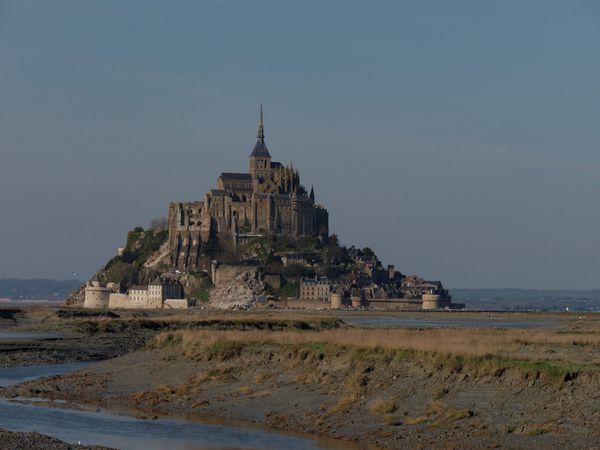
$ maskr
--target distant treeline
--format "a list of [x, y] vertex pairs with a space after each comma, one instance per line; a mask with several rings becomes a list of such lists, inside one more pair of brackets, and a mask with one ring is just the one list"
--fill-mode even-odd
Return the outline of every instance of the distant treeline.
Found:
[[83, 283], [78, 280], [62, 280], [40, 279], [0, 279], [0, 298], [5, 298], [17, 300], [63, 300], [67, 298], [71, 292], [79, 288]]

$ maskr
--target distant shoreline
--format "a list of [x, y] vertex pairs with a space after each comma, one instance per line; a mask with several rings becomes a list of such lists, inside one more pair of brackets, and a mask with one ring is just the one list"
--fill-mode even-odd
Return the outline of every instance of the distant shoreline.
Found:
[[66, 299], [16, 299], [4, 298], [0, 298], [0, 304], [17, 304], [21, 303], [28, 304], [54, 304], [63, 302]]

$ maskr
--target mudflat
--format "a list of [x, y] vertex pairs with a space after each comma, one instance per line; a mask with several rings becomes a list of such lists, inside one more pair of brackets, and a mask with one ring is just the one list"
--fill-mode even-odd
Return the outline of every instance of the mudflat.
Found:
[[22, 433], [0, 430], [0, 450], [7, 450], [21, 449], [34, 450], [83, 450], [87, 449], [102, 450], [109, 450], [104, 447], [96, 446], [86, 446], [74, 444], [68, 444], [56, 439], [36, 433]]
[[[75, 348], [90, 340], [100, 347], [105, 341], [111, 358], [71, 374], [50, 377], [3, 388], [0, 393], [3, 397], [39, 397], [133, 412], [143, 417], [192, 415], [256, 422], [278, 429], [299, 431], [339, 439], [341, 448], [350, 441], [360, 448], [600, 448], [600, 316], [593, 314], [510, 314], [476, 315], [449, 313], [390, 315], [403, 319], [447, 321], [457, 316], [461, 327], [423, 327], [365, 328], [347, 325], [356, 314], [335, 313], [269, 312], [194, 313], [179, 315], [131, 315], [118, 318], [59, 316], [58, 311], [49, 311], [43, 326], [25, 312], [21, 323], [32, 329], [67, 333]], [[470, 317], [492, 321], [539, 321], [544, 326], [502, 327], [464, 327]], [[90, 358], [90, 353], [79, 351], [69, 354], [68, 358]], [[43, 349], [18, 353], [22, 359]], [[114, 344], [132, 336], [131, 345]], [[369, 312], [363, 317], [381, 317]]]

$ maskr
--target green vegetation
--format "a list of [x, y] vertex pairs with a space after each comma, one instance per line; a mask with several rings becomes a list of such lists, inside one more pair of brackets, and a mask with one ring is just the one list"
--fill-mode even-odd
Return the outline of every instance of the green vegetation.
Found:
[[280, 288], [280, 289], [275, 292], [278, 297], [281, 298], [294, 297], [298, 297], [299, 293], [299, 283], [295, 282], [297, 283], [290, 283], [286, 284]]
[[151, 255], [155, 253], [168, 238], [168, 231], [163, 229], [156, 231], [151, 230], [145, 231], [141, 227], [137, 227], [128, 233], [126, 245], [122, 254], [111, 259], [104, 268], [98, 275], [103, 282], [110, 282], [121, 283], [127, 286], [139, 282], [140, 271]]
[[242, 352], [243, 344], [235, 342], [215, 342], [209, 346], [204, 349], [204, 356], [209, 360], [217, 360], [224, 361], [232, 359], [235, 357], [239, 357]]
[[247, 217], [246, 219], [245, 217], [244, 221], [240, 227], [239, 232], [242, 233], [250, 233], [251, 229], [251, 225]]
[[[287, 329], [300, 330], [316, 330], [338, 328], [344, 323], [340, 320], [333, 318], [317, 318], [304, 320], [300, 319], [268, 319], [248, 317], [237, 319], [224, 319], [218, 318], [198, 320], [186, 318], [157, 318], [109, 319], [103, 318], [82, 320], [77, 318], [68, 326], [76, 331], [87, 334], [127, 332], [134, 331], [162, 331], [207, 329], [220, 330], [260, 330], [279, 331]], [[179, 341], [178, 337], [167, 334], [166, 342]]]
[[329, 238], [328, 242], [326, 244], [323, 248], [322, 255], [322, 259], [324, 263], [332, 265], [351, 263], [351, 259], [349, 256], [348, 250], [340, 244], [337, 235], [333, 234]]
[[271, 258], [275, 253], [289, 251], [302, 252], [312, 252], [319, 251], [322, 247], [321, 243], [317, 237], [300, 237], [269, 235], [265, 235], [254, 238], [250, 240], [240, 247], [239, 251], [239, 255], [242, 259], [246, 258], [257, 259], [263, 263], [269, 263]]
[[211, 279], [209, 275], [204, 272], [199, 272], [193, 275], [198, 281], [198, 286], [196, 290], [191, 294], [191, 297], [202, 302], [209, 302], [210, 292], [214, 286]]
[[261, 261], [266, 263], [269, 257], [274, 253], [273, 244], [273, 238], [270, 236], [260, 236], [262, 237], [257, 237], [250, 240], [240, 247], [239, 254], [248, 258], [255, 258]]
[[147, 261], [150, 256], [158, 250], [163, 243], [167, 240], [168, 234], [168, 230], [162, 230], [157, 232], [149, 231], [137, 231], [133, 231], [128, 233], [127, 243], [122, 258], [127, 254], [133, 255], [133, 262], [137, 267], [141, 267]]
[[538, 427], [540, 428], [535, 428], [527, 432], [527, 435], [532, 437], [541, 435], [552, 431], [551, 428], [547, 427]]

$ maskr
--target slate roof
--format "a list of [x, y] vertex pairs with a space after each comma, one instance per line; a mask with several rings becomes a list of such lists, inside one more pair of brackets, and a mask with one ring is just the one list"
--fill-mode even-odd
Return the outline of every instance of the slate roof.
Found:
[[162, 282], [161, 281], [160, 276], [158, 276], [154, 279], [155, 280], [148, 285], [150, 286], [162, 286]]
[[249, 181], [252, 181], [252, 178], [250, 174], [246, 173], [231, 173], [223, 172], [225, 173], [221, 173], [220, 178], [224, 180]]
[[257, 141], [251, 154], [252, 157], [261, 157], [270, 158], [271, 156], [267, 148], [263, 138], [259, 138]]

